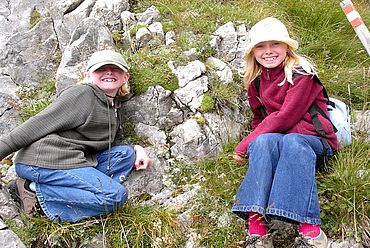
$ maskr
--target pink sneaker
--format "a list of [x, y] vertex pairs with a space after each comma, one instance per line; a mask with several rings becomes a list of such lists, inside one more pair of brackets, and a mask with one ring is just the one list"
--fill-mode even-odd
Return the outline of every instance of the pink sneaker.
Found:
[[329, 248], [330, 246], [330, 242], [329, 242], [327, 237], [323, 231], [321, 229], [320, 232], [319, 236], [315, 238], [307, 237], [303, 237], [301, 236], [296, 238], [294, 243], [293, 246], [295, 248], [306, 248], [310, 247], [315, 248]]
[[269, 235], [265, 235], [263, 236], [247, 236], [246, 240], [242, 242], [241, 243], [242, 247], [245, 248], [273, 248], [273, 244], [272, 237]]

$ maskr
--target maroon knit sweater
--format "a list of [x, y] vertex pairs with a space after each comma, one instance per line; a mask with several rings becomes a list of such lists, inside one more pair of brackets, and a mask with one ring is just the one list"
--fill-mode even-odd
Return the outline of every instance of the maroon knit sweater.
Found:
[[[252, 122], [252, 132], [241, 141], [235, 148], [235, 152], [242, 155], [247, 155], [248, 145], [258, 136], [265, 133], [296, 133], [319, 136], [315, 129], [310, 115], [307, 111], [313, 102], [328, 115], [326, 105], [327, 101], [323, 94], [322, 85], [315, 81], [313, 77], [309, 75], [300, 75], [294, 79], [294, 86], [287, 82], [280, 86], [277, 85], [284, 80], [284, 67], [281, 65], [275, 68], [269, 69], [262, 67], [260, 79], [260, 94], [258, 94], [254, 81], [251, 83], [248, 89], [248, 98], [251, 109], [254, 115]], [[325, 132], [329, 144], [335, 151], [338, 147], [338, 142], [331, 123], [325, 118], [318, 114], [319, 119]], [[264, 119], [260, 111], [261, 100], [266, 109], [268, 116]]]

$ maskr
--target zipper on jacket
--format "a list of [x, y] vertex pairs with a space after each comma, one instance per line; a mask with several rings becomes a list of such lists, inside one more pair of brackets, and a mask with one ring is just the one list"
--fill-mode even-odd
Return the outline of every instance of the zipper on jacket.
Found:
[[114, 105], [114, 99], [112, 102], [112, 108], [114, 111], [116, 119], [118, 117], [117, 110]]

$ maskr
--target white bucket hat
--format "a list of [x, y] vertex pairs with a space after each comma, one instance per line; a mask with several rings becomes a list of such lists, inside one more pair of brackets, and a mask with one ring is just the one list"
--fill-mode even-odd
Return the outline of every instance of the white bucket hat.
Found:
[[290, 38], [288, 31], [286, 27], [282, 22], [277, 19], [272, 17], [269, 17], [262, 20], [257, 23], [250, 29], [249, 34], [249, 42], [246, 49], [245, 54], [246, 55], [250, 53], [254, 46], [261, 42], [268, 41], [280, 41], [285, 43], [290, 46], [294, 50], [298, 49], [299, 43], [295, 40]]
[[110, 50], [101, 50], [103, 51], [98, 51], [92, 54], [88, 62], [87, 67], [87, 71], [92, 72], [105, 65], [110, 64], [118, 66], [121, 69], [125, 72], [129, 72], [128, 71], [129, 68], [127, 63], [121, 54], [117, 52]]

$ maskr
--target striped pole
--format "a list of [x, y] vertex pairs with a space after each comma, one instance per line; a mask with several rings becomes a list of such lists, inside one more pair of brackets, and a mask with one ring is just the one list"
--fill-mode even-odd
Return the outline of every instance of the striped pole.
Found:
[[350, 0], [342, 0], [340, 4], [342, 8], [342, 9], [346, 16], [348, 20], [351, 24], [357, 35], [361, 41], [370, 57], [370, 34], [361, 17]]

